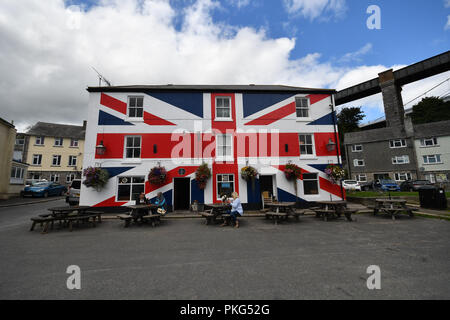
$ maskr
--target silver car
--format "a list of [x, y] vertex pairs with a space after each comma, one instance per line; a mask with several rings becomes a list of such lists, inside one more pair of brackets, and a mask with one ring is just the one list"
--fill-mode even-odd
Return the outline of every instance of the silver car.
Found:
[[80, 195], [81, 183], [81, 179], [74, 179], [71, 183], [68, 189], [66, 200], [69, 204], [70, 205], [78, 205], [79, 203]]

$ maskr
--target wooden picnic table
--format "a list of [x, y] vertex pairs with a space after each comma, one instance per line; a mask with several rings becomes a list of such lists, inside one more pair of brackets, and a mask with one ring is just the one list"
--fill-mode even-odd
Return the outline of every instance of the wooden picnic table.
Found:
[[398, 214], [406, 212], [410, 217], [414, 216], [412, 207], [411, 209], [406, 205], [407, 201], [408, 200], [400, 199], [376, 199], [375, 201], [374, 214], [375, 215], [379, 213], [380, 211], [391, 216], [391, 217], [394, 221], [395, 219]]
[[57, 207], [49, 208], [50, 214], [43, 214], [38, 217], [32, 218], [32, 225], [29, 231], [33, 231], [36, 224], [40, 223], [43, 227], [42, 233], [47, 233], [49, 225], [53, 229], [54, 222], [58, 221], [61, 228], [67, 224], [71, 232], [74, 223], [78, 224], [81, 222], [86, 223], [90, 222], [95, 228], [96, 219], [101, 213], [98, 212], [94, 213], [89, 213], [88, 210], [92, 208], [88, 206], [84, 206], [70, 207], [67, 206], [63, 207]]
[[72, 214], [75, 210], [78, 214], [82, 215], [87, 213], [85, 212], [92, 208], [89, 206], [82, 206], [72, 207], [66, 206], [64, 207], [57, 207], [49, 208], [48, 211], [50, 211], [52, 216], [56, 217], [57, 216], [66, 216]]
[[266, 212], [266, 219], [267, 219], [271, 218], [274, 222], [274, 224], [278, 224], [279, 221], [283, 220], [287, 220], [290, 215], [294, 216], [297, 221], [299, 218], [299, 214], [296, 213], [295, 208], [296, 203], [294, 202], [276, 202], [274, 203], [269, 203], [264, 205], [268, 207], [273, 211], [270, 211]]
[[117, 216], [120, 220], [124, 220], [125, 222], [125, 227], [128, 227], [132, 221], [137, 222], [138, 219], [136, 214], [139, 210], [146, 210], [149, 212], [146, 214], [141, 216], [140, 218], [141, 222], [145, 222], [150, 221], [153, 227], [158, 224], [159, 226], [160, 222], [160, 216], [162, 215], [156, 214], [152, 214], [151, 209], [157, 209], [159, 206], [155, 204], [141, 204], [137, 205], [130, 205], [126, 207], [132, 210], [129, 214], [121, 214]]
[[200, 214], [205, 218], [206, 218], [206, 224], [215, 223], [220, 216], [221, 221], [222, 220], [224, 219], [224, 215], [228, 214], [231, 208], [231, 205], [227, 203], [216, 203], [212, 204], [205, 204], [205, 208], [210, 209]]
[[322, 217], [325, 222], [330, 218], [339, 218], [343, 214], [345, 215], [348, 221], [352, 221], [351, 214], [356, 212], [356, 210], [351, 210], [347, 209], [347, 201], [343, 200], [339, 200], [335, 201], [321, 201], [315, 202], [322, 207], [319, 209], [315, 209], [316, 215], [318, 217]]

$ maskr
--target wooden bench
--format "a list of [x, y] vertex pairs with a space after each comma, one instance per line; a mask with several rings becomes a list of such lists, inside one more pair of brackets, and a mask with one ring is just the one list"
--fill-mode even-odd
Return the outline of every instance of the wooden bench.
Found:
[[304, 215], [306, 210], [300, 210], [292, 209], [291, 213], [290, 214], [297, 220], [295, 221], [299, 221], [299, 216], [302, 215], [302, 216]]
[[155, 214], [151, 215], [147, 215], [142, 217], [142, 221], [147, 222], [147, 221], [151, 222], [153, 228], [154, 227], [157, 225], [160, 225], [161, 221], [160, 219], [161, 215], [159, 214]]
[[328, 218], [332, 218], [334, 217], [336, 213], [335, 210], [334, 210], [317, 209], [313, 211], [316, 213], [316, 217], [320, 218], [321, 217], [325, 222], [328, 221]]
[[129, 227], [130, 224], [133, 218], [130, 214], [119, 214], [121, 215], [117, 215], [117, 216], [120, 220], [125, 221], [125, 225], [124, 226], [125, 228]]
[[75, 222], [78, 226], [80, 222], [83, 223], [92, 223], [90, 224], [94, 227], [96, 227], [96, 223], [97, 215], [92, 214], [92, 215], [85, 214], [85, 215], [70, 216], [66, 219], [68, 223], [69, 231], [72, 232], [73, 230], [73, 225]]
[[213, 209], [209, 209], [211, 210], [207, 210], [201, 213], [202, 217], [204, 217], [206, 219], [206, 223], [204, 224], [208, 225], [215, 221], [215, 217], [213, 213]]
[[344, 212], [343, 212], [346, 217], [348, 221], [353, 221], [352, 218], [351, 219], [352, 214], [356, 214], [358, 211], [358, 209], [345, 209]]
[[90, 215], [96, 215], [97, 217], [97, 221], [100, 223], [102, 223], [102, 220], [101, 215], [104, 213], [100, 211], [95, 211], [89, 210], [85, 212], [87, 213], [85, 214]]
[[277, 225], [279, 221], [286, 220], [287, 220], [288, 216], [288, 214], [284, 212], [278, 212], [280, 213], [272, 212], [267, 212], [265, 216], [267, 220], [268, 219], [272, 219], [275, 225]]
[[45, 234], [46, 233], [48, 232], [48, 227], [50, 223], [52, 230], [53, 228], [53, 227], [55, 219], [52, 217], [46, 216], [48, 217], [35, 217], [31, 218], [32, 224], [30, 230], [31, 231], [33, 231], [37, 223], [38, 224], [39, 223], [42, 229], [41, 233]]

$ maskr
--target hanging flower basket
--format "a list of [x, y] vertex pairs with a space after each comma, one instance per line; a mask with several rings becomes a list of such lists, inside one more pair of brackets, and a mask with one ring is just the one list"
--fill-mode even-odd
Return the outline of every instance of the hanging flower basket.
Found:
[[83, 176], [87, 178], [83, 181], [83, 184], [87, 187], [95, 188], [99, 192], [107, 183], [109, 179], [109, 174], [107, 170], [97, 167], [89, 167], [83, 170]]
[[253, 180], [257, 177], [258, 173], [258, 171], [254, 168], [250, 166], [246, 166], [241, 169], [241, 176], [244, 180], [248, 181]]
[[206, 163], [203, 163], [197, 170], [195, 176], [195, 178], [200, 189], [203, 190], [206, 188], [207, 183], [208, 179], [210, 179], [212, 174], [210, 169]]
[[153, 185], [160, 185], [164, 183], [166, 181], [167, 177], [167, 172], [165, 168], [163, 167], [156, 167], [152, 168], [148, 176], [149, 183]]
[[288, 181], [289, 180], [296, 180], [301, 178], [301, 168], [298, 166], [294, 164], [290, 163], [288, 163], [285, 167], [284, 173]]
[[326, 167], [325, 172], [330, 180], [334, 183], [335, 183], [339, 181], [344, 178], [345, 178], [346, 174], [346, 170], [342, 168], [342, 167], [338, 165], [331, 164]]

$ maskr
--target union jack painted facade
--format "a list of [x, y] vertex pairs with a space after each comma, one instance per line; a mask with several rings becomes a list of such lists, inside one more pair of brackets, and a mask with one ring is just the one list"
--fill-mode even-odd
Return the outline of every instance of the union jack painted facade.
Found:
[[[159, 191], [163, 193], [169, 205], [182, 208], [181, 202], [215, 203], [220, 201], [220, 193], [235, 191], [239, 193], [242, 203], [255, 208], [261, 204], [261, 193], [265, 190], [280, 201], [313, 202], [323, 200], [340, 200], [344, 195], [340, 186], [332, 183], [324, 172], [329, 163], [340, 163], [334, 108], [334, 90], [276, 86], [167, 86], [90, 87], [89, 110], [85, 147], [84, 168], [99, 166], [109, 171], [110, 179], [106, 186], [100, 191], [82, 186], [80, 204], [101, 207], [116, 207], [134, 203], [134, 195], [144, 190], [148, 198], [154, 199]], [[208, 163], [213, 175], [204, 190], [200, 189], [195, 179], [195, 171], [202, 162]], [[155, 186], [148, 182], [149, 171], [156, 166], [164, 166], [168, 173], [165, 184]], [[287, 163], [294, 163], [302, 168], [302, 179], [297, 180], [297, 191], [293, 182], [286, 179], [284, 169]], [[259, 173], [258, 179], [247, 182], [241, 177], [240, 170], [247, 165], [255, 167]], [[101, 141], [107, 149], [102, 156], [96, 153], [96, 147]]]

